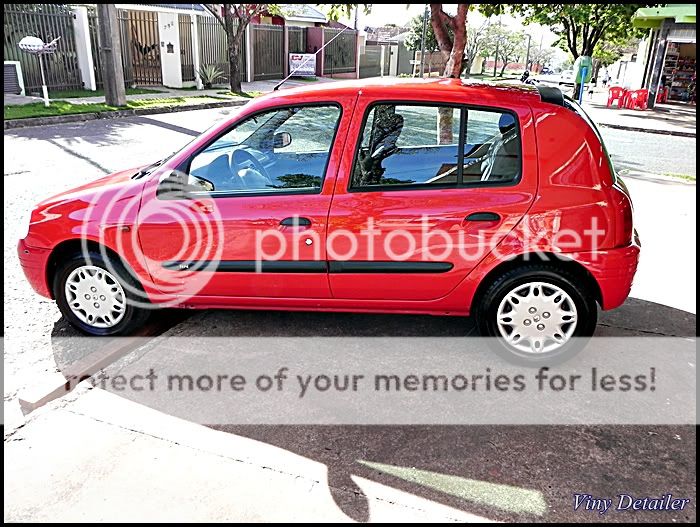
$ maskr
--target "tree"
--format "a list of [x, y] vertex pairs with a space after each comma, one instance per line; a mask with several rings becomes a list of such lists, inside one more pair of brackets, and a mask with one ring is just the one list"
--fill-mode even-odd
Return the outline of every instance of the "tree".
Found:
[[470, 4], [457, 4], [457, 15], [449, 15], [443, 9], [443, 4], [430, 4], [431, 16], [431, 24], [439, 49], [446, 60], [446, 64], [444, 72], [444, 77], [451, 78], [459, 78], [462, 71], [462, 63], [467, 40], [466, 34], [467, 16]]
[[593, 78], [598, 78], [601, 67], [611, 65], [621, 57], [625, 53], [636, 51], [639, 41], [637, 38], [629, 37], [618, 41], [600, 41], [593, 52]]
[[[229, 73], [230, 91], [235, 92], [241, 92], [241, 73], [239, 65], [239, 58], [246, 29], [253, 19], [263, 14], [275, 15], [283, 12], [290, 13], [294, 11], [293, 5], [284, 6], [282, 7], [278, 4], [202, 4], [216, 19], [226, 31], [229, 63]], [[371, 4], [328, 4], [329, 10], [329, 18], [336, 20], [343, 15], [350, 16], [354, 9], [362, 5], [365, 13], [369, 13]]]
[[493, 24], [489, 28], [485, 40], [484, 47], [484, 51], [495, 58], [496, 63], [501, 62], [502, 66], [498, 75], [502, 77], [508, 65], [517, 61], [525, 52], [525, 37], [524, 33], [520, 31], [516, 32], [505, 26]]
[[[423, 13], [412, 18], [409, 24], [409, 29], [404, 41], [407, 48], [412, 51], [420, 51], [422, 46]], [[426, 28], [425, 51], [428, 53], [439, 51], [439, 47], [431, 24], [427, 24]]]
[[464, 76], [469, 77], [472, 65], [477, 56], [480, 56], [482, 47], [487, 40], [490, 23], [489, 21], [485, 21], [482, 25], [477, 28], [467, 27], [467, 43], [463, 60], [462, 71]]
[[229, 65], [229, 75], [230, 91], [235, 92], [241, 92], [241, 73], [239, 65], [239, 58], [246, 29], [254, 18], [264, 13], [278, 14], [280, 10], [278, 4], [202, 4], [210, 12], [223, 27], [227, 36], [227, 41]]
[[[500, 14], [506, 11], [525, 16], [525, 23], [537, 23], [549, 27], [559, 38], [557, 45], [570, 52], [575, 60], [580, 56], [593, 56], [595, 49], [599, 42], [610, 41], [617, 41], [625, 37], [638, 35], [641, 30], [632, 26], [632, 17], [637, 9], [651, 4], [598, 3], [594, 4], [580, 4], [480, 4], [481, 11], [487, 15]], [[581, 85], [577, 85], [574, 93], [578, 94]]]
[[[457, 15], [449, 15], [443, 9], [443, 4], [430, 4], [431, 16], [431, 24], [439, 49], [446, 60], [446, 64], [443, 76], [449, 78], [459, 78], [462, 71], [462, 64], [467, 40], [466, 36], [467, 14], [471, 4], [457, 4]], [[453, 109], [445, 107], [438, 110], [438, 132], [440, 144], [453, 144]]]
[[532, 47], [530, 53], [530, 65], [536, 65], [542, 67], [546, 66], [552, 59], [554, 55], [554, 49], [551, 47], [537, 45]]

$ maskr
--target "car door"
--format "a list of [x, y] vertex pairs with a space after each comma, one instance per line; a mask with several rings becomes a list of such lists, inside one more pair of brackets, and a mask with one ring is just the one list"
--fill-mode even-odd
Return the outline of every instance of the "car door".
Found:
[[425, 94], [418, 103], [412, 100], [377, 100], [369, 94], [360, 97], [355, 113], [364, 119], [357, 119], [349, 133], [348, 145], [337, 181], [329, 219], [327, 246], [331, 291], [334, 298], [377, 300], [431, 300], [445, 296], [460, 283], [521, 219], [534, 199], [537, 183], [534, 137], [531, 114], [528, 107], [509, 109], [469, 106], [457, 101], [426, 102]]
[[349, 97], [337, 101], [286, 105], [260, 110], [238, 122], [201, 147], [178, 170], [163, 176], [156, 186], [146, 191], [139, 215], [138, 236], [149, 270], [155, 283], [162, 291], [185, 296], [230, 297], [325, 298], [330, 296], [326, 265], [325, 242], [328, 213], [343, 142], [335, 139], [344, 136], [354, 100]]

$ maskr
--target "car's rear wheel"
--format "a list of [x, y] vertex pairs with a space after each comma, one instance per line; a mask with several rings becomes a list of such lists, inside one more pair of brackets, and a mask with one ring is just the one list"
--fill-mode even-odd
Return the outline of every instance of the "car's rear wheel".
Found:
[[481, 335], [488, 337], [492, 348], [506, 360], [523, 365], [551, 365], [563, 362], [571, 358], [585, 346], [587, 338], [593, 334], [597, 319], [597, 308], [595, 300], [582, 285], [585, 281], [563, 268], [541, 264], [527, 264], [503, 273], [493, 281], [479, 298], [475, 314]]
[[128, 334], [143, 324], [149, 316], [149, 310], [143, 307], [143, 294], [136, 294], [142, 290], [137, 281], [125, 268], [120, 260], [92, 251], [86, 254], [77, 253], [60, 264], [56, 271], [54, 282], [54, 297], [63, 316], [75, 327], [83, 333], [100, 336]]

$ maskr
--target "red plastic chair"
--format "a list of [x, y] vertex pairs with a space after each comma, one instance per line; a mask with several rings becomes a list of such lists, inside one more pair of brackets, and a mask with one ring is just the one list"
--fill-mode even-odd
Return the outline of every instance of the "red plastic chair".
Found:
[[647, 109], [648, 101], [648, 97], [649, 93], [647, 89], [641, 89], [639, 90], [633, 90], [628, 92], [625, 97], [625, 103], [624, 107], [628, 109], [636, 109], [638, 108], [643, 110]]
[[623, 106], [624, 98], [626, 91], [623, 87], [614, 86], [609, 88], [609, 92], [608, 96], [607, 107], [610, 107], [616, 100], [619, 108]]
[[657, 94], [656, 101], [658, 103], [666, 103], [668, 98], [668, 93], [669, 91], [667, 87], [664, 87], [660, 88]]

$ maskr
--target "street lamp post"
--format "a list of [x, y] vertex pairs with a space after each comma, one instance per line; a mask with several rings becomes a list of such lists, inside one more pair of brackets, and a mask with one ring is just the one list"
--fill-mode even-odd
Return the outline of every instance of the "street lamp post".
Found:
[[525, 64], [526, 68], [526, 71], [530, 71], [529, 61], [531, 45], [531, 35], [527, 33], [528, 40], [526, 58]]
[[428, 10], [428, 6], [426, 3], [424, 11], [422, 32], [421, 47], [420, 75], [422, 79], [424, 76], [425, 52], [426, 40], [427, 26]]

